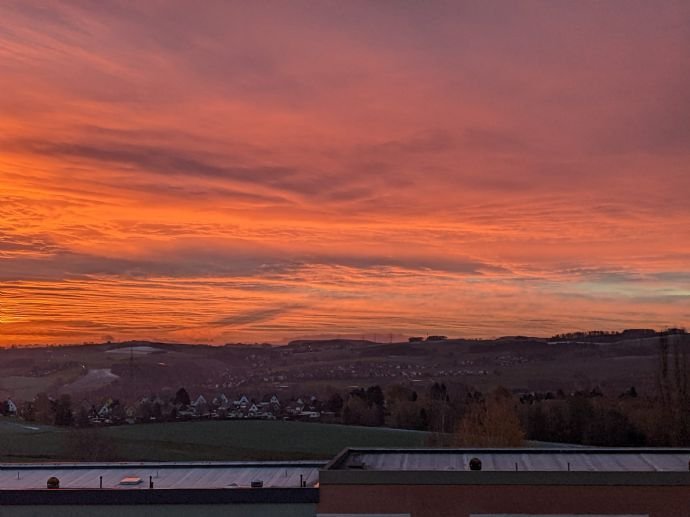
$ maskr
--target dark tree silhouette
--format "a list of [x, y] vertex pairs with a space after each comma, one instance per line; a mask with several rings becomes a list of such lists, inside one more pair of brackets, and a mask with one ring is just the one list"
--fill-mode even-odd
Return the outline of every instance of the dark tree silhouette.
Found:
[[182, 387], [176, 393], [174, 401], [175, 404], [180, 404], [183, 406], [189, 406], [191, 403], [190, 397], [186, 389]]

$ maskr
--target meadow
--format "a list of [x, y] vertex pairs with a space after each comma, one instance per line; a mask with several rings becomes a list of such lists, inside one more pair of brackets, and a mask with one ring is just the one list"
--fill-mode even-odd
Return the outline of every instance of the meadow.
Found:
[[[103, 428], [95, 432], [100, 444], [106, 444], [111, 459], [122, 461], [184, 461], [329, 459], [346, 447], [424, 447], [428, 437], [427, 433], [403, 430], [311, 423], [249, 420], [245, 421], [203, 421], [151, 424], [141, 424]], [[88, 429], [85, 435], [70, 429], [30, 424], [13, 418], [0, 418], [0, 462], [42, 461], [67, 461], [85, 458], [74, 456], [75, 440], [91, 440], [94, 432]]]

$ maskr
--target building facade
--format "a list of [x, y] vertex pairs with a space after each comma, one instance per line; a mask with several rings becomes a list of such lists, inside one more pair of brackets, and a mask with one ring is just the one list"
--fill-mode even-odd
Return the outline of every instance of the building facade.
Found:
[[566, 449], [562, 450], [500, 449], [453, 450], [441, 449], [413, 450], [370, 450], [347, 450], [332, 461], [320, 474], [320, 490], [319, 517], [353, 516], [432, 517], [673, 517], [690, 516], [690, 450], [666, 449]]

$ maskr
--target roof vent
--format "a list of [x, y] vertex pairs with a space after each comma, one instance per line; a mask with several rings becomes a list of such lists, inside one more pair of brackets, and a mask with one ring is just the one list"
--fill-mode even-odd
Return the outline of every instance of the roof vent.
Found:
[[120, 480], [119, 484], [122, 485], [127, 486], [138, 485], [142, 483], [142, 479], [140, 477], [132, 476], [128, 476], [130, 477], [125, 477]]
[[475, 471], [481, 471], [482, 469], [482, 464], [481, 460], [475, 457], [470, 460], [469, 464], [470, 470]]
[[262, 488], [263, 486], [263, 481], [261, 480], [255, 480], [251, 482], [251, 488]]
[[58, 478], [53, 476], [54, 477], [50, 477], [47, 481], [47, 488], [50, 489], [59, 489], [59, 487], [60, 483]]

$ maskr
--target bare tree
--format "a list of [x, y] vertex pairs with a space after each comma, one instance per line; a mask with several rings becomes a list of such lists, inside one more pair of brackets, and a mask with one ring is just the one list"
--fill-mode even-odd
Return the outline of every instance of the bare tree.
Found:
[[688, 336], [685, 332], [669, 331], [660, 336], [658, 348], [659, 356], [659, 362], [656, 380], [659, 416], [657, 430], [657, 441], [667, 445], [685, 445], [690, 443], [690, 420], [688, 414], [690, 407], [690, 401], [687, 348], [688, 344]]

